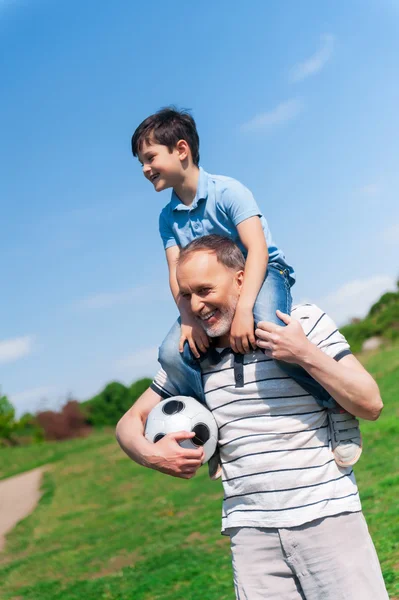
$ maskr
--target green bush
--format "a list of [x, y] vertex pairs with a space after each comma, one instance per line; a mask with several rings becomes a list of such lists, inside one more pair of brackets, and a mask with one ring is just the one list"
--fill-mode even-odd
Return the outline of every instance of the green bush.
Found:
[[347, 339], [350, 344], [353, 351], [356, 352], [360, 351], [365, 340], [373, 336], [378, 336], [388, 341], [393, 341], [399, 338], [399, 291], [395, 292], [388, 292], [382, 295], [380, 299], [371, 307], [368, 314], [365, 319], [357, 323], [352, 323], [341, 328], [342, 333]]
[[6, 443], [10, 445], [16, 445], [15, 437], [15, 433], [17, 428], [17, 423], [15, 420], [15, 412], [14, 408], [5, 395], [0, 396], [0, 442]]
[[119, 382], [113, 382], [109, 384], [96, 396], [82, 404], [82, 408], [86, 417], [87, 423], [95, 427], [106, 426], [114, 426], [125, 412], [128, 410], [137, 399], [148, 387], [151, 383], [151, 379], [145, 378], [134, 382], [129, 388]]

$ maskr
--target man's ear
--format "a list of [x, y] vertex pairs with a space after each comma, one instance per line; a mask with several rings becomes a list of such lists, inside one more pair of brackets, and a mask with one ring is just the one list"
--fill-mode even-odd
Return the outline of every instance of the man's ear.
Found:
[[239, 270], [241, 271], [237, 271], [235, 275], [235, 281], [240, 291], [241, 291], [242, 286], [244, 279], [244, 270]]
[[189, 157], [190, 153], [190, 149], [188, 143], [184, 140], [179, 140], [176, 145], [176, 149], [178, 153], [179, 159], [182, 161], [186, 160]]

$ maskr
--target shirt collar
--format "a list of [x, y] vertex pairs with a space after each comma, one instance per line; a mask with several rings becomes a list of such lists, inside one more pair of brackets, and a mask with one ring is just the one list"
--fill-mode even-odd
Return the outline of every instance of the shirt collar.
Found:
[[196, 194], [192, 204], [189, 207], [182, 203], [180, 199], [177, 195], [173, 189], [170, 203], [172, 210], [179, 210], [181, 211], [195, 209], [200, 201], [205, 201], [208, 196], [208, 174], [200, 166], [199, 171], [199, 175]]
[[211, 365], [215, 365], [219, 363], [226, 355], [231, 354], [236, 355], [230, 347], [228, 347], [223, 349], [222, 352], [217, 351], [214, 346], [210, 345], [204, 354], [200, 352], [200, 358], [197, 360], [201, 363], [208, 360]]
[[208, 365], [213, 366], [218, 365], [222, 359], [230, 354], [234, 355], [233, 356], [233, 366], [235, 385], [236, 388], [240, 388], [244, 387], [245, 383], [244, 378], [244, 354], [235, 353], [231, 348], [225, 348], [222, 352], [218, 352], [214, 347], [210, 346], [210, 347], [205, 354], [200, 356], [199, 363], [200, 367], [202, 367], [202, 363], [207, 359]]

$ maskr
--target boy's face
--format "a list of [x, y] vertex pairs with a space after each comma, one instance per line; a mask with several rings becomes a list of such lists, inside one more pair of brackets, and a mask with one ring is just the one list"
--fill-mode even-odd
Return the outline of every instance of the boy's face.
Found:
[[171, 152], [167, 146], [159, 144], [155, 141], [149, 142], [144, 141], [138, 156], [140, 163], [142, 164], [144, 176], [153, 184], [155, 191], [159, 192], [168, 188], [175, 187], [181, 182], [183, 173], [182, 160], [185, 160], [177, 146]]

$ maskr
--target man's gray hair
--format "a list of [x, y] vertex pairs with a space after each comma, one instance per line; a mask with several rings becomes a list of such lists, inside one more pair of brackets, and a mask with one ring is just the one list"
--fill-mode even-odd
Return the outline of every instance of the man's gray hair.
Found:
[[237, 271], [245, 269], [245, 260], [241, 250], [230, 238], [215, 234], [205, 236], [201, 237], [195, 239], [186, 246], [180, 250], [180, 254], [177, 263], [178, 265], [183, 263], [188, 257], [197, 252], [202, 251], [207, 251], [215, 254], [219, 262], [228, 268]]

